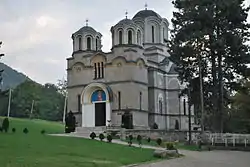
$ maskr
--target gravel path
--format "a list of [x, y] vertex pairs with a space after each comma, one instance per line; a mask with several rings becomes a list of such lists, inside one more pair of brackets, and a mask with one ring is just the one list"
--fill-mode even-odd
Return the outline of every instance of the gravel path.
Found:
[[173, 159], [151, 164], [136, 166], [139, 167], [249, 167], [250, 165], [250, 152], [246, 152], [226, 151], [217, 151], [203, 152], [187, 151], [181, 150], [181, 153], [185, 155], [185, 157], [181, 158]]

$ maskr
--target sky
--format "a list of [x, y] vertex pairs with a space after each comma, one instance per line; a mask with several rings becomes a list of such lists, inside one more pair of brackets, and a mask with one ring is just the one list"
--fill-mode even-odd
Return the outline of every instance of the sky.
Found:
[[[56, 83], [58, 79], [66, 78], [66, 68], [67, 63], [66, 58], [71, 57], [72, 51], [72, 42], [71, 35], [86, 24], [86, 19], [90, 20], [88, 24], [103, 35], [102, 39], [103, 51], [106, 52], [110, 51], [111, 47], [111, 37], [110, 28], [125, 17], [125, 12], [128, 11], [128, 18], [132, 18], [138, 11], [145, 9], [145, 4], [147, 3], [149, 9], [153, 10], [170, 21], [172, 17], [172, 13], [174, 9], [171, 0], [85, 0], [12, 0], [0, 0], [0, 41], [4, 41], [0, 52], [5, 54], [1, 61], [28, 76], [32, 79], [42, 84], [49, 83]], [[250, 0], [246, 0], [246, 4], [250, 4]]]

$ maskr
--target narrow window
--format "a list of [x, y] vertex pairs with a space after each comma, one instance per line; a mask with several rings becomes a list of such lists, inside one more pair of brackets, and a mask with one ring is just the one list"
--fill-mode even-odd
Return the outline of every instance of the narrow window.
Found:
[[175, 130], [179, 130], [179, 121], [177, 119], [175, 122]]
[[77, 97], [78, 99], [78, 112], [81, 112], [81, 95], [79, 93]]
[[122, 92], [118, 91], [118, 108], [120, 111], [121, 107], [121, 93]]
[[80, 36], [78, 40], [80, 41], [78, 41], [79, 45], [79, 50], [82, 50], [82, 38]]
[[119, 32], [119, 44], [122, 44], [123, 42], [123, 36], [122, 38], [123, 34], [121, 30]]
[[159, 101], [159, 110], [160, 114], [164, 113], [162, 111], [163, 107], [163, 103], [161, 98]]
[[96, 80], [97, 76], [97, 63], [94, 63], [94, 77]]
[[101, 73], [100, 69], [101, 71], [100, 64], [98, 61], [98, 68], [97, 66], [98, 70], [98, 78], [100, 78], [101, 74]]
[[155, 33], [154, 26], [152, 26], [152, 43], [156, 42], [155, 41], [155, 38], [154, 40], [155, 36]]
[[165, 38], [165, 29], [163, 27], [163, 41]]
[[128, 44], [132, 44], [132, 31], [130, 29], [128, 32]]
[[186, 99], [184, 97], [183, 103], [183, 107], [184, 115], [186, 115]]
[[87, 50], [91, 50], [91, 37], [88, 37], [87, 40]]
[[142, 108], [142, 92], [140, 92], [140, 111]]
[[105, 63], [101, 62], [101, 78], [104, 78], [104, 64]]
[[141, 34], [140, 30], [138, 30], [137, 35], [137, 44], [141, 45]]
[[96, 38], [96, 52], [98, 49], [98, 38]]

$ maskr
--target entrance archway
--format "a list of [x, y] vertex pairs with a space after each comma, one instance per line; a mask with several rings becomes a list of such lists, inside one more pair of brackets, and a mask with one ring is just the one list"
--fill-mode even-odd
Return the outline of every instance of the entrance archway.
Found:
[[107, 86], [101, 83], [92, 83], [85, 87], [82, 93], [82, 127], [89, 127], [104, 126], [108, 126], [109, 122], [107, 121], [111, 120], [110, 95], [111, 91], [108, 91]]

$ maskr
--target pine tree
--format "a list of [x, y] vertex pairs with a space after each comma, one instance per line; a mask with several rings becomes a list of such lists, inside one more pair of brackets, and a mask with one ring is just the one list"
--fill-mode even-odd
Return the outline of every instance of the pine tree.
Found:
[[[2, 77], [3, 69], [0, 69], [0, 94], [1, 92], [1, 91], [3, 79]], [[0, 60], [2, 56], [3, 57], [5, 55], [0, 53]], [[2, 42], [1, 40], [0, 43], [0, 47], [1, 49]]]
[[204, 98], [206, 106], [206, 112], [209, 113], [211, 112], [214, 117], [213, 130], [222, 130], [222, 126], [224, 102], [223, 98], [225, 92], [222, 90], [227, 90], [231, 92], [236, 91], [242, 86], [240, 80], [246, 76], [247, 63], [249, 63], [249, 47], [246, 43], [249, 39], [250, 35], [249, 30], [249, 25], [247, 22], [249, 8], [244, 7], [244, 0], [176, 0], [172, 2], [177, 10], [178, 11], [173, 13], [173, 17], [172, 21], [173, 27], [171, 31], [171, 39], [169, 43], [169, 49], [172, 59], [177, 65], [181, 81], [186, 82], [191, 80], [198, 76], [199, 60], [201, 61], [202, 69], [202, 78], [204, 78], [204, 83], [205, 87], [204, 92]]

